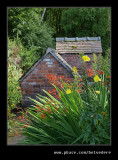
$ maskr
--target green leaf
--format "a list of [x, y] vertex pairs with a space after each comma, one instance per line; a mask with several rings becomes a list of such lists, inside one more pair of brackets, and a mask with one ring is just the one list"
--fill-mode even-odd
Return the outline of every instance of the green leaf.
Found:
[[71, 144], [74, 144], [78, 141], [83, 138], [83, 137], [82, 133], [78, 138], [74, 140]]

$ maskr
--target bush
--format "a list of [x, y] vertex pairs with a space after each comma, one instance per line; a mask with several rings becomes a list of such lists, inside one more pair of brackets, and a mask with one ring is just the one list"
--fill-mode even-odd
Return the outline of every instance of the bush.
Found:
[[[45, 23], [44, 22], [40, 24], [41, 14], [41, 13], [43, 10], [43, 8], [10, 8], [8, 11], [8, 18], [9, 32], [9, 37], [15, 39], [17, 34], [17, 38], [19, 36], [20, 39], [24, 47], [29, 51], [33, 48], [37, 48], [36, 52], [35, 56], [36, 55], [39, 57], [45, 53], [47, 48], [50, 47], [54, 48], [55, 46], [54, 40], [53, 38], [54, 30]], [[38, 48], [39, 47], [41, 48]]]
[[[29, 115], [25, 115], [29, 121], [28, 125], [20, 123], [21, 127], [23, 130], [23, 135], [26, 135], [26, 139], [21, 143], [26, 144], [109, 144], [110, 142], [110, 83], [110, 76], [106, 75], [103, 71], [99, 71], [95, 70], [93, 75], [91, 74], [93, 80], [93, 84], [89, 84], [87, 79], [88, 73], [86, 70], [85, 65], [87, 62], [83, 60], [89, 61], [89, 57], [87, 60], [87, 56], [81, 55], [83, 62], [83, 74], [81, 78], [78, 74], [75, 66], [72, 70], [75, 78], [73, 83], [69, 83], [65, 82], [61, 79], [57, 85], [57, 79], [61, 78], [59, 77], [55, 79], [55, 83], [52, 84], [54, 88], [52, 93], [44, 90], [48, 97], [40, 95], [36, 95], [39, 101], [37, 101], [31, 98], [30, 99], [37, 104], [32, 107], [28, 108], [27, 111]], [[54, 90], [58, 96], [54, 99]], [[104, 77], [107, 77], [107, 84], [106, 82]], [[50, 80], [52, 80], [50, 76]], [[90, 76], [90, 72], [89, 75]]]
[[18, 45], [17, 45], [16, 41], [11, 41], [9, 38], [8, 43], [8, 90], [7, 94], [8, 102], [7, 100], [8, 110], [8, 128], [11, 132], [13, 129], [12, 127], [14, 123], [13, 117], [14, 119], [15, 114], [12, 113], [11, 110], [18, 107], [18, 105], [20, 102], [22, 98], [22, 94], [21, 93], [19, 81], [18, 81], [22, 74], [22, 71], [19, 66], [21, 62], [21, 59], [19, 59], [18, 55], [21, 49], [22, 48]]

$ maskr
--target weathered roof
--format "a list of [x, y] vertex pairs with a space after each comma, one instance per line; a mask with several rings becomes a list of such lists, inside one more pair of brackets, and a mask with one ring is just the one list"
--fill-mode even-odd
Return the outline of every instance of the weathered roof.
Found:
[[101, 39], [100, 37], [85, 37], [79, 38], [77, 37], [73, 38], [61, 37], [57, 37], [56, 40], [56, 51], [61, 54], [68, 53], [82, 53], [80, 52], [89, 53], [100, 53], [102, 52]]
[[21, 83], [24, 79], [25, 78], [34, 70], [34, 68], [48, 55], [46, 54], [50, 54], [49, 53], [63, 65], [63, 67], [67, 69], [67, 71], [71, 73], [72, 75], [72, 70], [71, 72], [72, 67], [58, 54], [55, 50], [56, 49], [48, 48], [45, 55], [40, 59], [34, 63], [31, 67], [19, 80]]

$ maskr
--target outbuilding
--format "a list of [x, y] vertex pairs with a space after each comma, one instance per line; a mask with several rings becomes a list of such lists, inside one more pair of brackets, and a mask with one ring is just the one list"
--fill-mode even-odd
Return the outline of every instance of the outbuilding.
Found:
[[35, 62], [28, 72], [23, 75], [20, 79], [20, 84], [22, 92], [22, 105], [23, 107], [27, 107], [34, 103], [27, 97], [31, 97], [35, 99], [36, 99], [36, 94], [39, 94], [44, 95], [43, 89], [47, 90], [47, 91], [52, 89], [53, 88], [50, 83], [49, 80], [46, 75], [51, 74], [53, 74], [57, 76], [63, 76], [68, 79], [68, 78], [73, 80], [72, 69], [74, 65], [79, 71], [80, 76], [82, 74], [81, 69], [82, 68], [81, 61], [79, 57], [79, 53], [83, 53], [92, 59], [87, 63], [87, 68], [90, 68], [93, 60], [93, 53], [97, 54], [98, 56], [101, 52], [102, 54], [101, 38], [99, 37], [85, 37], [81, 38], [75, 37], [77, 38], [71, 38], [63, 37], [61, 38], [56, 38], [56, 49], [48, 48], [45, 55], [40, 59]]

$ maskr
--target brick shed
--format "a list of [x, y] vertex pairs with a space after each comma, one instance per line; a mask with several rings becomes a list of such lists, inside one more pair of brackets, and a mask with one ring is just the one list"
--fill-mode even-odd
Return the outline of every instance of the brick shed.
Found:
[[49, 90], [53, 89], [52, 88], [46, 75], [50, 74], [54, 74], [57, 76], [63, 76], [66, 78], [73, 79], [72, 71], [71, 70], [74, 65], [79, 71], [79, 74], [81, 74], [81, 61], [78, 57], [79, 53], [84, 52], [85, 56], [87, 54], [89, 58], [90, 56], [91, 61], [90, 61], [86, 63], [88, 68], [90, 68], [93, 57], [93, 53], [97, 53], [96, 54], [102, 53], [101, 41], [101, 37], [89, 37], [77, 38], [79, 37], [73, 38], [69, 38], [66, 37], [62, 38], [56, 38], [56, 50], [54, 49], [48, 48], [45, 55], [40, 59], [36, 62], [32, 66], [27, 73], [20, 78], [20, 84], [22, 92], [22, 107], [27, 107], [34, 103], [32, 101], [27, 98], [31, 97], [36, 99], [36, 94], [40, 94], [45, 95], [42, 89]]

